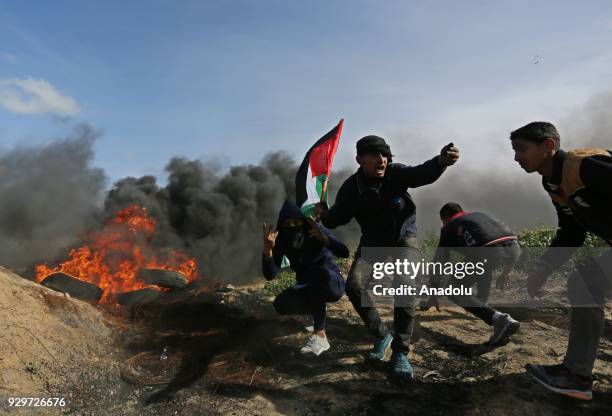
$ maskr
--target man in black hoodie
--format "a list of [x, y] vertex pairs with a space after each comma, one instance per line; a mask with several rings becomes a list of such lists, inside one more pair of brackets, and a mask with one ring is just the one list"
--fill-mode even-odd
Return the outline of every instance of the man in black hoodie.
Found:
[[326, 303], [338, 301], [344, 292], [344, 280], [333, 256], [345, 258], [349, 256], [348, 248], [341, 242], [333, 237], [324, 227], [305, 217], [298, 206], [286, 200], [280, 211], [276, 231], [264, 224], [263, 237], [264, 246], [262, 264], [264, 276], [270, 281], [279, 273], [284, 255], [288, 258], [291, 268], [296, 272], [296, 284], [280, 293], [274, 301], [274, 308], [280, 314], [308, 314], [313, 316], [314, 333], [302, 349], [301, 353], [312, 353], [318, 356], [331, 347], [325, 333]]
[[[514, 158], [527, 173], [538, 172], [542, 177], [542, 184], [552, 201], [558, 215], [558, 228], [549, 248], [542, 257], [539, 266], [529, 275], [527, 288], [530, 297], [539, 297], [546, 279], [553, 271], [565, 263], [577, 248], [583, 245], [588, 231], [600, 237], [612, 246], [612, 151], [597, 148], [575, 149], [566, 152], [560, 149], [560, 135], [553, 124], [546, 122], [532, 122], [512, 132], [510, 137], [515, 154]], [[599, 342], [605, 326], [604, 305], [612, 289], [612, 250], [608, 248], [600, 256], [593, 256], [570, 275], [567, 283], [568, 297], [572, 306], [569, 339], [566, 354], [562, 364], [554, 365], [527, 364], [527, 372], [537, 381], [552, 391], [579, 399], [588, 400], [592, 399], [592, 373]]]
[[[358, 141], [356, 161], [361, 167], [343, 183], [337, 194], [334, 205], [328, 210], [324, 204], [317, 206], [323, 225], [332, 229], [347, 223], [353, 218], [360, 224], [362, 235], [346, 284], [346, 292], [355, 309], [376, 339], [373, 349], [368, 356], [372, 359], [384, 361], [386, 351], [391, 346], [393, 353], [391, 359], [391, 375], [401, 381], [411, 379], [413, 372], [407, 357], [414, 324], [414, 297], [396, 298], [394, 310], [394, 329], [393, 334], [382, 321], [366, 290], [372, 275], [372, 261], [363, 258], [363, 248], [402, 247], [405, 258], [416, 259], [419, 253], [416, 231], [416, 206], [406, 189], [431, 184], [438, 179], [446, 168], [458, 160], [459, 152], [452, 143], [444, 147], [439, 155], [421, 165], [412, 167], [392, 162], [391, 150], [383, 138], [376, 136], [366, 136]], [[393, 284], [402, 285], [398, 277]]]

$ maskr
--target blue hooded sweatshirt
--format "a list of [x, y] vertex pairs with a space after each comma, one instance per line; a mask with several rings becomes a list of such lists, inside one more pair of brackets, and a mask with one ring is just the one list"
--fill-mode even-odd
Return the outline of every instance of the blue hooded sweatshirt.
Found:
[[[263, 256], [263, 274], [269, 281], [279, 273], [283, 255], [289, 259], [291, 268], [295, 271], [297, 284], [307, 284], [316, 279], [329, 278], [331, 274], [341, 275], [333, 256], [344, 258], [349, 257], [349, 250], [343, 243], [333, 237], [329, 231], [318, 223], [317, 226], [328, 238], [330, 242], [327, 247], [320, 241], [309, 235], [308, 231], [310, 227], [304, 215], [298, 206], [286, 200], [280, 211], [277, 226], [278, 233], [272, 257]], [[296, 230], [304, 237], [299, 249], [296, 244], [302, 240], [299, 236], [282, 227], [283, 222], [288, 219], [302, 219], [303, 226]]]

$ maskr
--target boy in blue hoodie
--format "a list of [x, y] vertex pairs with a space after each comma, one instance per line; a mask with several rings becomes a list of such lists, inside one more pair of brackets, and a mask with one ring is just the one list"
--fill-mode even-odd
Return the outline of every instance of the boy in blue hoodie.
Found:
[[312, 353], [318, 356], [330, 348], [325, 331], [326, 303], [338, 301], [344, 292], [344, 280], [333, 256], [344, 258], [349, 257], [349, 250], [343, 243], [333, 237], [328, 230], [303, 214], [298, 206], [286, 200], [280, 211], [276, 231], [264, 224], [263, 229], [263, 241], [264, 245], [262, 261], [263, 274], [269, 280], [273, 279], [280, 270], [283, 256], [287, 257], [296, 275], [296, 284], [280, 293], [274, 301], [274, 308], [280, 314], [308, 314], [313, 316], [314, 333], [301, 350], [302, 353]]

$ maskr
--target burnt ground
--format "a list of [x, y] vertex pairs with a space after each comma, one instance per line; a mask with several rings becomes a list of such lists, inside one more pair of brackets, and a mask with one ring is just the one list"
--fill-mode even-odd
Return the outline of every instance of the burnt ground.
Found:
[[[346, 298], [329, 307], [328, 335], [333, 348], [319, 357], [301, 355], [298, 351], [310, 334], [303, 328], [309, 323], [305, 317], [279, 317], [273, 311], [270, 298], [264, 296], [259, 285], [212, 293], [202, 293], [186, 300], [142, 305], [131, 310], [110, 310], [65, 297], [0, 270], [0, 290], [12, 295], [0, 296], [0, 313], [9, 312], [2, 321], [14, 326], [3, 332], [3, 356], [0, 362], [0, 413], [19, 414], [5, 405], [8, 396], [67, 397], [68, 405], [62, 409], [22, 409], [21, 414], [119, 415], [380, 415], [386, 414], [521, 415], [612, 414], [612, 310], [608, 306], [606, 332], [600, 348], [595, 374], [595, 396], [592, 402], [580, 402], [549, 393], [526, 376], [522, 367], [529, 362], [554, 364], [563, 357], [567, 336], [567, 309], [560, 307], [533, 309], [515, 307], [506, 309], [522, 321], [521, 329], [506, 345], [493, 350], [481, 347], [491, 331], [486, 325], [455, 307], [420, 313], [410, 358], [415, 370], [415, 381], [399, 387], [388, 380], [386, 363], [373, 364], [364, 359], [372, 341]], [[131, 368], [128, 359], [136, 354], [150, 352], [151, 368], [157, 368], [164, 346], [168, 355], [166, 372], [151, 373], [152, 381], [165, 384], [137, 385], [124, 381], [121, 375]], [[522, 289], [517, 287], [502, 295], [507, 298], [523, 299]], [[38, 370], [25, 369], [31, 360], [38, 364]], [[27, 327], [37, 338], [30, 336], [23, 328]]]

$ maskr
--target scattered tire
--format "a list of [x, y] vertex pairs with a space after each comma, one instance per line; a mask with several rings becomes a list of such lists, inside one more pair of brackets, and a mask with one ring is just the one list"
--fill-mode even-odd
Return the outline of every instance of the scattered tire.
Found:
[[147, 268], [149, 269], [142, 269], [138, 272], [137, 279], [149, 284], [169, 288], [177, 288], [181, 289], [186, 287], [187, 283], [187, 280], [184, 275], [179, 272], [163, 269]]
[[72, 297], [85, 300], [91, 300], [97, 302], [100, 300], [103, 292], [98, 286], [78, 279], [65, 273], [57, 272], [46, 277], [41, 283], [42, 285], [54, 290], [67, 293]]
[[157, 290], [149, 288], [145, 288], [143, 289], [122, 293], [118, 293], [116, 298], [118, 303], [123, 306], [130, 306], [148, 302], [152, 301], [158, 298], [160, 292]]
[[199, 366], [193, 357], [182, 352], [170, 350], [164, 359], [159, 352], [142, 352], [132, 357], [124, 362], [121, 369], [121, 375], [122, 379], [130, 383], [138, 385], [153, 385], [177, 383], [192, 379], [197, 375]]

